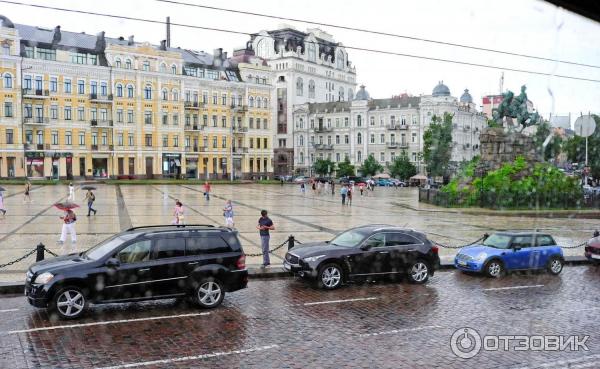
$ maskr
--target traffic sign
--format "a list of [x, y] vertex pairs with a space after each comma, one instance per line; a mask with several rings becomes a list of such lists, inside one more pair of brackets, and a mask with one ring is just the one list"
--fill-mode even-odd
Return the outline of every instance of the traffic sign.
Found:
[[574, 126], [575, 130], [575, 134], [582, 137], [587, 137], [591, 136], [594, 132], [596, 128], [595, 120], [589, 115], [587, 115], [578, 117], [576, 121]]

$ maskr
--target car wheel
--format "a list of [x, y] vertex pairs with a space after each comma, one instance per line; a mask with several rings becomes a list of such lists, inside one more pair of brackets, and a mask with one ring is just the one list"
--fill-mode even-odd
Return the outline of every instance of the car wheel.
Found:
[[429, 275], [429, 266], [425, 261], [421, 260], [417, 260], [409, 266], [408, 271], [408, 278], [410, 282], [420, 284], [427, 282]]
[[485, 265], [484, 270], [487, 276], [494, 278], [498, 278], [502, 276], [504, 273], [504, 267], [501, 261], [497, 260], [491, 260]]
[[561, 259], [561, 258], [555, 256], [550, 259], [548, 263], [548, 270], [552, 275], [556, 275], [560, 274], [563, 268], [563, 263]]
[[195, 302], [200, 306], [204, 308], [214, 308], [220, 305], [224, 297], [225, 292], [222, 284], [219, 280], [212, 278], [205, 278], [200, 281], [195, 291]]
[[341, 286], [342, 282], [343, 272], [340, 266], [334, 263], [330, 263], [323, 266], [319, 269], [318, 278], [318, 287], [330, 290], [335, 289]]
[[56, 312], [60, 318], [66, 320], [79, 318], [85, 311], [87, 307], [87, 300], [82, 290], [77, 287], [67, 287], [58, 291], [54, 296], [48, 308], [53, 312]]

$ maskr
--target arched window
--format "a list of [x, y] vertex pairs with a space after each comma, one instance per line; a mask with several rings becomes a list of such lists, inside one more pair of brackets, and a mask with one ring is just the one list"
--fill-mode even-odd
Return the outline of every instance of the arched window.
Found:
[[133, 98], [134, 96], [134, 89], [133, 85], [128, 85], [127, 88], [127, 97], [129, 98]]
[[117, 68], [121, 68], [121, 60], [120, 58], [116, 58], [115, 61], [115, 67]]
[[164, 63], [160, 63], [159, 71], [162, 73], [167, 73], [167, 65]]
[[340, 69], [344, 69], [345, 65], [345, 56], [343, 52], [344, 51], [339, 50], [337, 53], [336, 60], [337, 58], [337, 68]]
[[340, 101], [345, 101], [344, 96], [344, 88], [342, 87], [339, 88], [338, 99]]
[[117, 97], [123, 97], [123, 86], [121, 84], [117, 84], [116, 87], [116, 93]]
[[296, 95], [299, 96], [303, 96], [303, 81], [301, 77], [298, 77], [296, 83]]
[[363, 152], [359, 151], [357, 153], [357, 160], [360, 164], [362, 161], [362, 153]]
[[171, 67], [171, 73], [174, 75], [178, 74], [177, 73], [177, 67], [174, 63]]
[[304, 164], [304, 152], [301, 151], [300, 153], [300, 157], [299, 161], [300, 159], [300, 164]]
[[300, 118], [299, 121], [299, 128], [302, 129], [304, 128], [304, 122], [302, 118]]
[[173, 89], [172, 92], [173, 101], [178, 101], [179, 99], [179, 94], [177, 89]]
[[357, 135], [357, 144], [362, 144], [362, 135], [363, 134], [359, 133]]
[[300, 135], [299, 138], [298, 142], [299, 146], [303, 146], [304, 144], [304, 140], [303, 135]]
[[348, 89], [348, 100], [351, 101], [352, 101], [354, 97], [353, 92], [353, 90], [352, 89]]
[[255, 97], [251, 96], [249, 98], [249, 107], [254, 107], [254, 98]]
[[151, 100], [152, 98], [152, 86], [148, 84], [144, 88], [144, 98], [147, 100]]
[[164, 101], [168, 101], [168, 91], [165, 87], [162, 91], [162, 100]]
[[126, 69], [132, 69], [132, 63], [131, 59], [126, 59], [125, 66]]
[[13, 78], [11, 74], [7, 73], [4, 74], [3, 82], [4, 88], [12, 88], [13, 84]]
[[362, 117], [363, 116], [359, 115], [357, 117], [357, 127], [361, 127], [362, 125]]
[[307, 46], [307, 57], [309, 61], [314, 62], [316, 61], [316, 45], [313, 43], [308, 43]]
[[268, 102], [268, 98], [264, 97], [263, 100], [263, 106], [264, 108], [268, 108], [269, 107]]
[[315, 98], [315, 84], [314, 80], [309, 80], [308, 89], [308, 97], [311, 98]]

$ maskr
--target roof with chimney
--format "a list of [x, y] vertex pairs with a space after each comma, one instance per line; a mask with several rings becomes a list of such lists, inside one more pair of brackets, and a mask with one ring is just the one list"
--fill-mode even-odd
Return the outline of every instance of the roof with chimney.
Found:
[[[367, 104], [368, 110], [385, 109], [393, 109], [413, 107], [416, 108], [419, 106], [421, 98], [417, 96], [409, 96], [403, 93], [403, 95], [385, 99], [370, 99]], [[344, 101], [336, 101], [338, 102], [314, 103], [309, 103], [308, 105], [310, 113], [323, 113], [326, 111], [329, 113], [335, 112], [349, 111], [352, 102]]]

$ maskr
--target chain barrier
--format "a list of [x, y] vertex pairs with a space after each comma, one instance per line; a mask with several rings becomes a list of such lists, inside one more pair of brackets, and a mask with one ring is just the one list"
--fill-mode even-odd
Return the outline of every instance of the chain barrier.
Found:
[[53, 252], [44, 246], [44, 250], [50, 254], [55, 257], [58, 257], [59, 255]]
[[588, 242], [589, 241], [585, 241], [577, 245], [569, 246], [561, 246], [561, 248], [566, 249], [573, 249], [585, 246], [587, 246]]
[[[288, 240], [287, 240], [282, 243], [274, 248], [269, 250], [269, 254], [273, 254], [276, 251], [281, 248], [285, 245], [288, 244]], [[246, 257], [254, 257], [261, 256], [263, 255], [262, 251], [261, 253], [249, 254], [245, 254]], [[301, 243], [297, 241], [295, 241], [298, 243]]]
[[459, 245], [455, 246], [443, 244], [436, 241], [433, 241], [434, 244], [443, 248], [453, 249], [457, 249], [472, 245], [477, 243], [487, 238], [487, 235], [485, 235], [472, 242], [464, 245]]
[[21, 257], [17, 259], [10, 262], [4, 264], [0, 264], [0, 268], [3, 268], [12, 265], [21, 261], [25, 259], [31, 255], [37, 252], [37, 249], [35, 248], [33, 249]]

